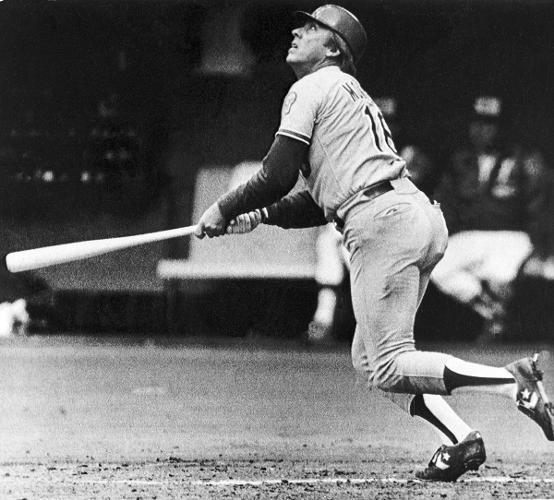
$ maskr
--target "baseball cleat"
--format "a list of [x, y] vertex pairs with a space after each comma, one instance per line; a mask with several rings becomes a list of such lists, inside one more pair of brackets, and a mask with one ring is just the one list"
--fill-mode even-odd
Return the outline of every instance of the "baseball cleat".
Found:
[[486, 460], [486, 455], [484, 443], [481, 434], [477, 431], [472, 431], [464, 440], [457, 444], [451, 446], [443, 445], [437, 450], [431, 459], [428, 466], [423, 470], [416, 472], [416, 477], [422, 480], [433, 481], [454, 482], [464, 473], [469, 470], [477, 470], [482, 463]]
[[526, 357], [511, 363], [505, 367], [514, 377], [517, 384], [516, 403], [519, 410], [538, 424], [542, 429], [548, 440], [554, 441], [554, 405], [549, 400], [547, 396], [543, 385], [541, 381], [543, 376], [542, 371], [538, 369], [537, 365], [539, 354], [535, 353], [532, 357]]

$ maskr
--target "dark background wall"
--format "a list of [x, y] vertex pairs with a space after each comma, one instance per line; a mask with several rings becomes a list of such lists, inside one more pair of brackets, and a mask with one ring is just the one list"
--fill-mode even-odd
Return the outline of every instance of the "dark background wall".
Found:
[[[282, 99], [295, 77], [283, 61], [291, 39], [291, 12], [297, 9], [314, 10], [316, 2], [148, 1], [4, 1], [0, 3], [0, 196], [1, 251], [7, 251], [86, 238], [97, 238], [136, 233], [190, 223], [192, 186], [196, 170], [204, 165], [232, 165], [248, 159], [262, 159], [277, 127]], [[397, 96], [405, 134], [424, 145], [441, 167], [448, 152], [463, 140], [470, 104], [475, 94], [492, 93], [505, 99], [510, 133], [543, 150], [552, 164], [554, 125], [551, 110], [554, 99], [554, 5], [550, 2], [488, 1], [351, 1], [340, 2], [358, 14], [371, 35], [368, 49], [359, 65], [359, 79], [372, 96]], [[164, 288], [155, 275], [156, 260], [165, 255], [186, 255], [185, 241], [145, 247], [104, 257], [83, 265], [62, 266], [37, 273], [56, 290], [159, 292]], [[86, 151], [98, 119], [98, 102], [115, 94], [121, 118], [134, 127], [139, 145], [138, 162], [152, 174], [144, 182], [146, 190], [83, 185], [79, 177], [89, 166]], [[200, 71], [210, 51], [239, 49], [245, 66], [242, 74], [210, 74]], [[209, 42], [228, 27], [225, 16], [213, 15], [222, 10], [235, 13], [237, 40], [218, 46]], [[56, 182], [36, 181], [24, 183], [17, 177], [22, 168], [53, 170]], [[57, 182], [65, 171], [71, 182]]]
[[[194, 129], [202, 137], [219, 145], [210, 153], [240, 157], [263, 154], [270, 138], [261, 134], [277, 125], [279, 102], [294, 77], [282, 61], [291, 38], [290, 13], [297, 8], [312, 10], [316, 2], [239, 2], [242, 19], [240, 28], [246, 45], [253, 53], [255, 64], [251, 73], [242, 77], [199, 78], [193, 71], [200, 65], [202, 46], [202, 26], [211, 11], [234, 2], [138, 1], [3, 1], [0, 8], [2, 70], [0, 74], [0, 127], [5, 134], [13, 125], [25, 120], [25, 112], [31, 107], [39, 124], [50, 129], [74, 127], [77, 132], [86, 133], [100, 96], [116, 90], [129, 117], [148, 128], [156, 121], [169, 120], [174, 129]], [[368, 51], [359, 65], [359, 78], [372, 95], [398, 95], [405, 124], [410, 131], [431, 139], [435, 149], [457, 143], [469, 102], [476, 93], [493, 93], [505, 98], [515, 127], [525, 140], [536, 142], [551, 152], [553, 125], [549, 105], [552, 101], [554, 35], [550, 25], [554, 8], [550, 2], [458, 1], [423, 1], [370, 2], [350, 1], [341, 3], [356, 12], [371, 34]], [[202, 144], [193, 144], [201, 155], [208, 154]], [[262, 130], [255, 131], [251, 123], [261, 124]], [[120, 65], [120, 53], [124, 53], [124, 70]]]

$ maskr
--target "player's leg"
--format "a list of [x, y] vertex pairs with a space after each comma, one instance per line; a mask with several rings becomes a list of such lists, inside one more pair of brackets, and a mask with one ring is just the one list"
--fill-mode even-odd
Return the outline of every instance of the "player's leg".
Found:
[[[403, 202], [408, 198], [400, 196], [383, 199], [384, 195], [366, 212], [361, 210], [351, 216], [346, 228], [346, 241], [351, 254], [351, 274], [353, 306], [359, 330], [372, 367], [371, 380], [373, 385], [385, 391], [416, 394], [449, 394], [462, 389], [484, 390], [509, 397], [513, 400], [520, 399], [526, 388], [538, 401], [534, 414], [529, 414], [541, 427], [550, 440], [553, 433], [550, 404], [544, 394], [535, 363], [529, 360], [521, 360], [507, 367], [496, 367], [467, 362], [444, 353], [417, 351], [414, 344], [413, 327], [420, 287], [420, 269], [432, 264], [436, 232], [444, 231], [444, 221], [438, 208], [427, 205], [414, 208], [413, 204]], [[416, 251], [422, 252], [418, 258]]]
[[416, 472], [416, 476], [420, 479], [438, 481], [456, 481], [466, 470], [476, 470], [486, 459], [486, 453], [484, 443], [480, 432], [472, 429], [461, 419], [440, 395], [411, 395], [391, 393], [382, 393], [414, 417], [419, 417], [439, 434], [442, 444], [433, 455], [427, 467]]
[[[440, 395], [423, 394], [414, 396], [410, 401], [409, 413], [413, 416], [418, 416], [436, 427], [440, 433], [444, 433], [450, 442], [442, 440], [444, 445], [454, 445], [463, 441], [474, 431], [457, 415]], [[420, 271], [420, 276], [417, 299], [416, 310], [420, 306], [426, 292], [430, 279], [431, 267], [423, 271]]]
[[[546, 394], [541, 381], [543, 375], [537, 367], [538, 357], [524, 358], [511, 363], [505, 367], [496, 367], [466, 361], [447, 354], [418, 351], [410, 345], [409, 339], [413, 339], [413, 324], [409, 327], [405, 315], [406, 311], [395, 314], [385, 314], [390, 308], [377, 305], [374, 310], [376, 314], [383, 314], [386, 318], [375, 318], [372, 322], [366, 311], [365, 322], [375, 328], [372, 332], [380, 332], [375, 341], [371, 339], [370, 330], [362, 334], [367, 350], [375, 353], [373, 364], [375, 368], [372, 379], [373, 384], [386, 391], [414, 393], [453, 394], [460, 391], [481, 391], [506, 397], [517, 403], [518, 409], [535, 421], [541, 428], [548, 440], [554, 440], [554, 408]], [[394, 296], [395, 310], [403, 303], [405, 308], [409, 304], [410, 296], [403, 285], [388, 290], [388, 294]], [[404, 279], [396, 278], [400, 283], [405, 283], [415, 271], [403, 270]]]
[[[549, 440], [554, 440], [554, 408], [547, 396], [541, 381], [543, 373], [537, 368], [538, 354], [531, 358], [524, 358], [499, 369], [490, 367], [453, 358], [446, 365], [444, 371], [445, 384], [449, 393], [466, 390], [490, 392], [501, 395], [516, 401], [518, 409], [538, 423]], [[528, 257], [532, 250], [530, 239], [525, 233], [509, 231], [487, 232], [475, 232], [468, 247], [477, 246], [480, 263], [475, 270], [475, 274], [499, 295], [510, 288], [524, 260]], [[420, 301], [425, 293], [429, 279], [427, 272], [422, 272], [420, 283]], [[495, 372], [499, 375], [498, 383], [491, 384], [487, 377], [495, 377]], [[502, 383], [510, 374], [513, 378], [513, 383]]]
[[358, 327], [373, 368], [372, 379], [373, 384], [386, 391], [416, 394], [449, 394], [462, 387], [476, 387], [515, 397], [515, 379], [505, 368], [468, 363], [445, 353], [417, 351], [415, 347], [413, 328], [417, 309], [428, 280], [428, 273], [441, 255], [446, 244], [446, 229], [439, 209], [416, 195], [408, 199], [400, 194], [396, 196], [378, 198], [367, 214], [361, 211], [353, 215], [346, 232], [347, 242], [351, 247], [351, 265], [352, 299]]
[[[431, 426], [438, 434], [443, 444], [433, 456], [427, 467], [416, 474], [420, 479], [440, 481], [454, 481], [467, 470], [476, 469], [486, 460], [486, 454], [484, 444], [479, 432], [471, 429], [453, 410], [441, 396], [433, 394], [421, 394], [415, 395], [380, 391], [379, 392], [413, 417], [418, 417]], [[372, 380], [373, 376], [370, 359], [371, 354], [368, 355], [360, 329], [357, 327], [352, 346], [352, 357], [355, 368], [364, 374], [367, 379]]]
[[[446, 446], [455, 445], [464, 441], [471, 434], [475, 432], [472, 428], [459, 417], [441, 396], [433, 394], [403, 394], [383, 391], [382, 394], [412, 416], [421, 418], [437, 432], [442, 442]], [[359, 329], [357, 329], [354, 338], [352, 348], [352, 355], [356, 368], [361, 371], [365, 371], [370, 379], [371, 367]], [[412, 289], [417, 295], [409, 294], [408, 302], [414, 302], [413, 307], [417, 310], [423, 298], [429, 282], [430, 270], [419, 273], [420, 278], [416, 289], [415, 285]]]
[[[399, 348], [405, 353], [415, 351], [413, 335], [403, 338], [392, 333], [399, 327], [394, 323], [399, 320], [399, 325], [409, 323], [412, 330], [416, 311], [428, 284], [429, 271], [422, 277], [419, 268], [414, 265], [404, 265], [402, 269], [388, 275], [378, 272], [389, 259], [377, 259], [377, 269], [357, 260], [364, 257], [358, 246], [353, 253], [351, 264], [352, 293], [355, 313], [359, 322], [353, 345], [353, 360], [356, 367], [367, 372], [370, 383], [379, 386], [371, 366], [381, 366], [381, 377], [387, 382], [395, 378], [394, 351]], [[417, 477], [428, 480], [445, 481], [454, 481], [467, 470], [478, 468], [486, 459], [485, 447], [479, 432], [471, 429], [452, 409], [441, 396], [434, 394], [422, 394], [424, 386], [434, 386], [435, 393], [440, 391], [441, 368], [448, 357], [440, 353], [420, 353], [419, 360], [431, 370], [414, 373], [415, 377], [410, 382], [411, 387], [403, 386], [403, 380], [413, 373], [404, 373], [392, 383], [402, 386], [401, 391], [383, 393], [411, 415], [420, 417], [437, 431], [442, 440], [443, 444], [433, 456], [427, 468], [417, 473]], [[365, 322], [364, 326], [370, 325], [374, 332], [380, 332], [385, 336], [367, 335], [368, 331], [360, 327], [360, 320]], [[367, 287], [363, 282], [376, 284], [380, 286]], [[382, 375], [387, 370], [391, 370], [387, 375]], [[364, 275], [369, 267], [369, 275]], [[371, 276], [373, 281], [366, 280]], [[404, 392], [413, 394], [398, 394]]]
[[[472, 430], [452, 409], [440, 395], [417, 395], [379, 391], [380, 394], [388, 399], [412, 417], [419, 417], [435, 431], [444, 445], [451, 445], [463, 441]], [[373, 376], [370, 362], [366, 353], [363, 340], [357, 328], [352, 343], [352, 358], [354, 367], [361, 375], [366, 382]]]
[[[505, 368], [493, 368], [473, 363], [469, 363], [457, 358], [452, 357], [448, 361], [450, 368], [446, 365], [443, 373], [445, 377], [445, 382], [449, 395], [454, 390], [454, 386], [458, 389], [470, 388], [474, 390], [494, 393], [499, 394], [511, 399], [515, 399], [515, 392], [516, 388], [510, 375]], [[421, 303], [428, 286], [435, 264], [433, 259], [432, 251], [424, 269], [420, 270], [417, 309]], [[499, 380], [492, 384], [479, 380], [475, 377], [470, 380], [455, 380], [454, 373], [461, 374], [476, 374], [481, 373], [485, 377], [495, 378]], [[479, 250], [480, 255], [483, 250]]]
[[[418, 416], [435, 425], [442, 424], [445, 429], [438, 428], [446, 433], [450, 430], [455, 439], [450, 443], [444, 443], [436, 450], [426, 468], [416, 472], [416, 476], [420, 479], [438, 481], [454, 481], [467, 470], [476, 470], [486, 459], [486, 453], [484, 443], [481, 434], [476, 430], [472, 430], [451, 408], [441, 396], [425, 394], [414, 396], [410, 403], [410, 413]], [[420, 306], [429, 284], [431, 271], [435, 262], [428, 262], [428, 267], [420, 272], [417, 308]]]

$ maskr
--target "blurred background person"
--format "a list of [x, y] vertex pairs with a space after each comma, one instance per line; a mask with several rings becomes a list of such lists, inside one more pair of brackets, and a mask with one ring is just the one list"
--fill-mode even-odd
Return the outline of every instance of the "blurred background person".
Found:
[[336, 321], [337, 309], [340, 298], [346, 296], [350, 299], [348, 291], [347, 269], [349, 263], [348, 256], [342, 243], [342, 236], [333, 223], [321, 227], [316, 242], [316, 256], [315, 279], [318, 288], [316, 309], [312, 320], [308, 326], [308, 340], [317, 343], [334, 341], [334, 329]]
[[444, 257], [435, 268], [431, 280], [440, 291], [460, 302], [468, 305], [484, 319], [484, 332], [487, 336], [500, 337], [506, 333], [507, 306], [514, 293], [515, 280], [523, 264], [533, 253], [541, 232], [539, 222], [547, 194], [549, 173], [541, 154], [509, 138], [500, 123], [504, 115], [502, 100], [493, 96], [480, 96], [475, 99], [467, 133], [467, 143], [452, 154], [436, 190], [436, 197], [441, 202], [450, 234], [449, 245]]
[[[46, 281], [32, 272], [11, 273], [4, 267], [0, 272], [0, 337], [8, 337], [33, 333], [44, 332], [46, 328], [53, 327], [56, 319], [56, 314], [53, 308], [54, 294]], [[2, 242], [2, 248], [7, 249], [10, 242], [17, 241], [12, 233], [4, 228], [1, 232], [3, 237]]]

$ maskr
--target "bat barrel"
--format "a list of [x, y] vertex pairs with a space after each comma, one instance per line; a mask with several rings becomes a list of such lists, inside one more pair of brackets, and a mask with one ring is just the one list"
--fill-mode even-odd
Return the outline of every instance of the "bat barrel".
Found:
[[185, 227], [136, 235], [85, 241], [49, 246], [9, 253], [5, 256], [4, 261], [7, 269], [13, 273], [31, 270], [89, 258], [97, 256], [118, 250], [153, 242], [193, 234], [197, 226]]

